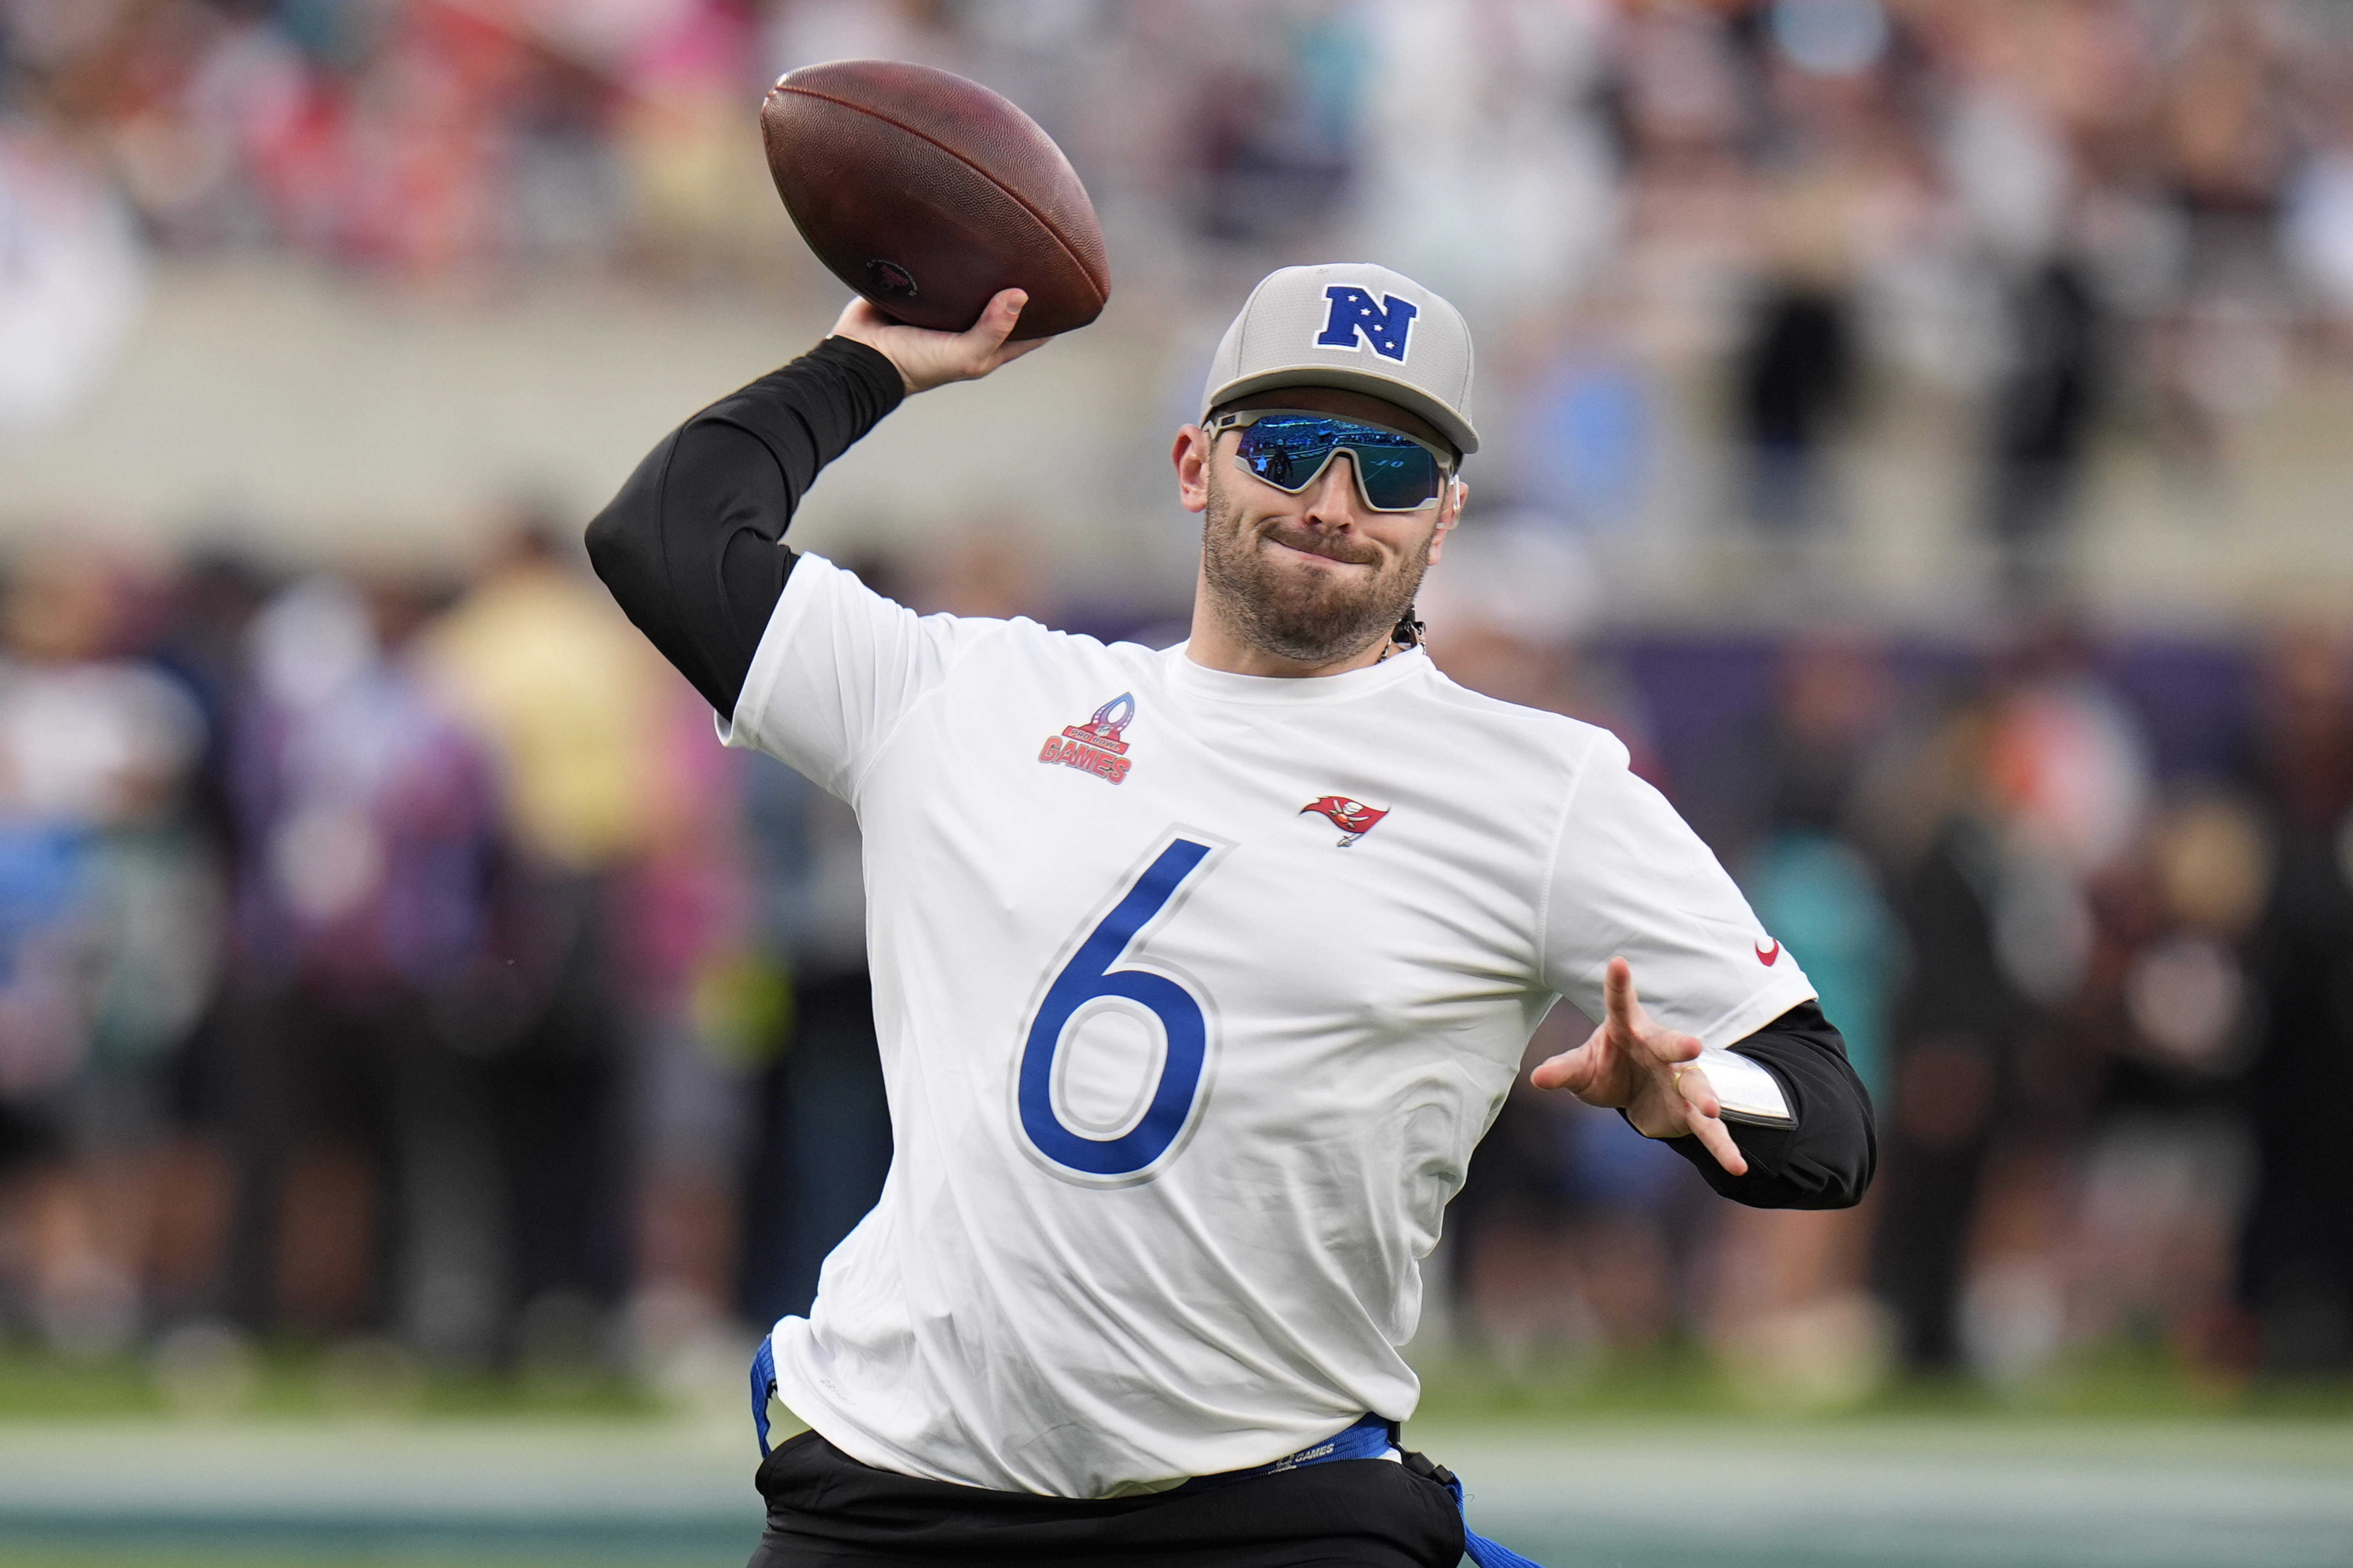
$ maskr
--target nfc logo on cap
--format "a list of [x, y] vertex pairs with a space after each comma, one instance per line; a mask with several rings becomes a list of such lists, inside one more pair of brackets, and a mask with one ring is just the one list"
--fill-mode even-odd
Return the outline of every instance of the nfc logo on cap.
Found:
[[1356, 350], [1360, 335], [1379, 355], [1402, 363], [1406, 360], [1411, 322], [1419, 313], [1418, 306], [1403, 299], [1385, 295], [1377, 305], [1370, 292], [1356, 285], [1334, 285], [1324, 289], [1331, 307], [1324, 328], [1314, 340], [1317, 345]]

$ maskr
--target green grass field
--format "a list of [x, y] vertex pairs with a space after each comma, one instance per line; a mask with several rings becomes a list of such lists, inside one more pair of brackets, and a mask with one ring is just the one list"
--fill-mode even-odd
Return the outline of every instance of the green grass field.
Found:
[[[1619, 1364], [1546, 1363], [1506, 1369], [1471, 1359], [1436, 1365], [1409, 1440], [1458, 1470], [1471, 1491], [1472, 1522], [1553, 1568], [2353, 1568], [2353, 1389], [2309, 1384], [2221, 1389], [2182, 1381], [2157, 1356], [2114, 1355], [2005, 1394], [1963, 1385], [1894, 1385], [1851, 1409], [1800, 1417], [1750, 1407], [1698, 1357], [1672, 1353]], [[681, 1408], [621, 1382], [350, 1377], [322, 1358], [290, 1352], [269, 1357], [234, 1410], [177, 1414], [138, 1365], [70, 1368], [0, 1357], [0, 1568], [374, 1568], [736, 1567], [759, 1529], [749, 1434], [723, 1390]]]

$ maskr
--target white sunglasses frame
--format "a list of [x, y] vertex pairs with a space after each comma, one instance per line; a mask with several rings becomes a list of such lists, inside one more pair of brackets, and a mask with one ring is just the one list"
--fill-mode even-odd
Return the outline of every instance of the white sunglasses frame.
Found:
[[[1436, 494], [1409, 508], [1384, 508], [1374, 503], [1366, 490], [1360, 461], [1350, 464], [1357, 498], [1368, 510], [1386, 515], [1406, 516], [1444, 504], [1451, 487], [1460, 484], [1453, 472], [1453, 460], [1437, 444], [1377, 422], [1324, 411], [1294, 408], [1265, 408], [1235, 411], [1214, 416], [1203, 426], [1212, 448], [1218, 437], [1229, 431], [1244, 429], [1267, 417], [1287, 416], [1360, 426], [1399, 437], [1429, 452], [1436, 462], [1440, 484]], [[1346, 444], [1335, 443], [1321, 463], [1295, 489], [1277, 485], [1251, 471], [1238, 450], [1234, 460], [1238, 468], [1255, 480], [1288, 494], [1301, 494], [1316, 481]]]

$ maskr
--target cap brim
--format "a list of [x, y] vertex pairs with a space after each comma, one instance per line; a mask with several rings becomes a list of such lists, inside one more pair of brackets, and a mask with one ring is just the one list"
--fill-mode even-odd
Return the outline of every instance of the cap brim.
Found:
[[1363, 393], [1412, 412], [1431, 425], [1464, 457], [1476, 452], [1480, 443], [1475, 430], [1459, 416], [1416, 385], [1378, 374], [1324, 364], [1311, 364], [1278, 368], [1239, 378], [1218, 388], [1207, 405], [1210, 410], [1242, 397], [1287, 387], [1324, 387]]

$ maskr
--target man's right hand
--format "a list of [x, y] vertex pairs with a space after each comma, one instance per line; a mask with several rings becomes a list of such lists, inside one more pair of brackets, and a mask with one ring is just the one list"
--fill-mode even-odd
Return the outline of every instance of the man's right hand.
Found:
[[862, 297], [852, 298], [829, 334], [860, 342], [885, 355], [899, 371], [908, 395], [948, 383], [980, 378], [1049, 341], [1041, 338], [1009, 344], [1007, 340], [1029, 298], [1024, 290], [1011, 288], [997, 293], [973, 327], [959, 334], [896, 323]]

